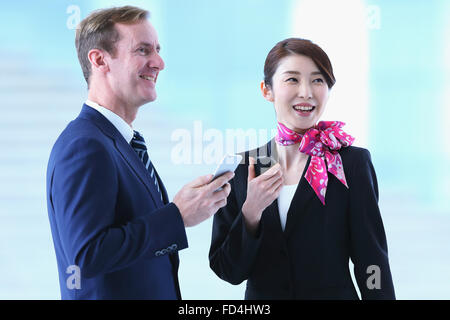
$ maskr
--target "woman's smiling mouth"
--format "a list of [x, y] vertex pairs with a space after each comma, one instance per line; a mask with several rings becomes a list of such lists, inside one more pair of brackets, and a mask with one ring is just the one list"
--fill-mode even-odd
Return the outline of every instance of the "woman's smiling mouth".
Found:
[[308, 116], [314, 111], [316, 107], [312, 105], [304, 103], [300, 104], [298, 104], [293, 106], [293, 108], [297, 114], [298, 114], [301, 116]]

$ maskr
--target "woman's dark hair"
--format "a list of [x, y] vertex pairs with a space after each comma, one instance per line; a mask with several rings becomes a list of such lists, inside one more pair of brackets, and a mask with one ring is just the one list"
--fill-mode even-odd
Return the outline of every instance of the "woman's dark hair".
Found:
[[289, 38], [277, 43], [270, 51], [266, 59], [264, 67], [264, 82], [267, 87], [272, 87], [272, 78], [278, 67], [280, 61], [284, 58], [290, 55], [297, 54], [307, 56], [311, 58], [324, 76], [328, 86], [331, 90], [336, 81], [333, 72], [331, 63], [327, 55], [320, 47], [309, 40], [297, 38]]

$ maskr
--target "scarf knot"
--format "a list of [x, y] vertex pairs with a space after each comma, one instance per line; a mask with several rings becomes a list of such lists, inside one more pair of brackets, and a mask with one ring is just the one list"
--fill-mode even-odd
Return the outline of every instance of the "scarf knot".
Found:
[[343, 167], [342, 159], [338, 151], [342, 148], [352, 145], [355, 139], [342, 130], [345, 123], [337, 121], [321, 121], [315, 126], [311, 128], [303, 135], [300, 134], [288, 128], [282, 124], [278, 122], [278, 132], [275, 139], [278, 144], [285, 146], [300, 143], [299, 151], [311, 156], [310, 164], [306, 172], [305, 177], [315, 192], [321, 202], [325, 205], [325, 198], [328, 181], [328, 176], [327, 171], [331, 173], [342, 183], [348, 188]]

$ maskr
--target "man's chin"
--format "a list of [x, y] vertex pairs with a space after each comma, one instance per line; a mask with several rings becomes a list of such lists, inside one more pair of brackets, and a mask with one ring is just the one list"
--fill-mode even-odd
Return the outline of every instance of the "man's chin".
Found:
[[157, 96], [158, 95], [154, 94], [149, 96], [148, 96], [142, 99], [139, 105], [140, 106], [153, 102], [156, 100]]

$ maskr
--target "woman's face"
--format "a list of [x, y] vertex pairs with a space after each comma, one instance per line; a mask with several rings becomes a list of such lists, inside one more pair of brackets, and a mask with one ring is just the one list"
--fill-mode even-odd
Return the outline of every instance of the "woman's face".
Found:
[[265, 99], [274, 103], [278, 123], [279, 122], [299, 133], [303, 133], [316, 124], [323, 113], [329, 96], [329, 89], [324, 77], [312, 59], [308, 56], [293, 54], [282, 59], [279, 64], [277, 69], [273, 76], [271, 87], [266, 87], [263, 80], [261, 84], [262, 93]]

